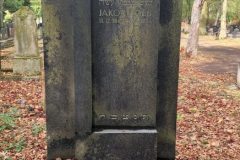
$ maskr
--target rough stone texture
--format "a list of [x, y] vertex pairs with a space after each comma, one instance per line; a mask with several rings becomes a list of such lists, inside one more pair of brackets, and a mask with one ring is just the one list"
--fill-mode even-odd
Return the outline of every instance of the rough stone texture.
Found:
[[41, 64], [41, 60], [40, 57], [25, 58], [19, 57], [21, 58], [16, 58], [16, 56], [13, 60], [13, 66], [15, 75], [16, 74], [21, 74], [25, 73], [23, 74], [34, 75], [39, 75], [41, 68], [40, 69]]
[[176, 115], [177, 97], [179, 62], [180, 33], [181, 13], [181, 8], [182, 0], [160, 0], [160, 41], [159, 45], [158, 80], [158, 95], [157, 118], [158, 142], [158, 158], [175, 159], [175, 154], [176, 132]]
[[104, 130], [99, 132], [95, 132], [84, 141], [81, 140], [76, 142], [76, 158], [80, 160], [157, 160], [157, 141], [156, 130]]
[[74, 46], [73, 35], [72, 0], [43, 0], [43, 7], [44, 39], [45, 62], [46, 86], [46, 96], [47, 128], [48, 150], [48, 159], [53, 159], [59, 157], [65, 158], [74, 157], [75, 119], [75, 100], [74, 65], [74, 55], [73, 50]]
[[[41, 62], [39, 55], [37, 37], [37, 27], [35, 19], [37, 19], [36, 18], [33, 12], [30, 8], [26, 7], [22, 7], [15, 13], [14, 18], [15, 31], [14, 38], [14, 42], [16, 50], [14, 57], [13, 66], [13, 70], [15, 74], [25, 74], [32, 75], [39, 74], [40, 72], [40, 60]], [[30, 66], [25, 66], [28, 65]]]
[[115, 127], [120, 126], [129, 127], [154, 127], [156, 123], [157, 83], [156, 79], [157, 75], [158, 37], [159, 1], [118, 1], [105, 2], [103, 1], [93, 0], [92, 36], [93, 46], [93, 93], [94, 125], [98, 127], [103, 126]]
[[91, 5], [89, 0], [75, 0], [74, 3], [74, 42], [74, 47], [75, 81], [75, 95], [76, 99], [75, 103], [76, 111], [76, 134], [83, 136], [92, 132], [92, 63], [91, 40]]
[[[160, 159], [175, 159], [175, 154], [177, 81], [178, 77], [178, 58], [180, 30], [180, 17], [181, 0], [148, 0], [144, 1], [136, 0], [131, 1], [67, 0], [43, 0], [43, 13], [45, 56], [46, 84], [47, 127], [48, 143], [48, 159], [53, 159], [58, 157], [69, 158], [76, 156], [80, 160], [151, 160]], [[115, 129], [96, 132], [92, 131], [102, 129]], [[112, 2], [132, 3], [130, 4], [117, 4]], [[140, 128], [149, 130], [125, 130]], [[161, 1], [161, 15], [159, 10]], [[157, 126], [157, 130], [150, 130]]]

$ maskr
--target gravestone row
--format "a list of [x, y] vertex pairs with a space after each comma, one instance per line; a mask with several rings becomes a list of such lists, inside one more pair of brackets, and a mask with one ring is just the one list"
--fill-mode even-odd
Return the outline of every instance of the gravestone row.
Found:
[[175, 159], [177, 89], [180, 33], [181, 1], [176, 0], [93, 0], [43, 0], [43, 9], [44, 38], [45, 54], [46, 88], [48, 159], [60, 157], [65, 158], [75, 157], [80, 160], [142, 160]]

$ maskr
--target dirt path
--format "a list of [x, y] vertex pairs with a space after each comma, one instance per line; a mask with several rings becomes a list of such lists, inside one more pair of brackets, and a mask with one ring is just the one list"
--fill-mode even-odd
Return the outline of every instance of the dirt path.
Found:
[[[219, 40], [215, 40], [214, 37], [208, 36], [201, 36], [199, 42], [199, 56], [201, 56], [207, 58], [203, 61], [201, 61], [197, 64], [195, 64], [195, 68], [196, 67], [202, 71], [207, 73], [211, 73], [215, 74], [220, 73], [220, 74], [227, 73], [231, 73], [236, 74], [237, 72], [237, 64], [240, 63], [240, 39], [233, 39]], [[186, 46], [187, 40], [187, 35], [182, 35], [182, 39], [181, 46]]]

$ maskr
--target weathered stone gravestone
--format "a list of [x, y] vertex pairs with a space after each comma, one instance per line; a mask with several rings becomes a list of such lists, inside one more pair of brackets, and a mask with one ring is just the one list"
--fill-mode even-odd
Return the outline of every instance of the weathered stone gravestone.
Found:
[[229, 37], [234, 38], [240, 38], [240, 30], [237, 28], [235, 28], [232, 33], [228, 34]]
[[44, 41], [45, 51], [46, 91], [48, 146], [48, 160], [58, 157], [67, 158], [74, 157], [80, 160], [142, 160], [175, 159], [177, 89], [181, 9], [181, 0], [133, 0], [129, 1], [123, 0], [53, 0], [49, 1], [45, 0], [43, 6]]
[[29, 8], [27, 7], [23, 7], [17, 11], [14, 16], [14, 23], [15, 27], [14, 42], [16, 50], [14, 57], [13, 64], [13, 71], [15, 74], [34, 75], [38, 75], [40, 72], [40, 62], [41, 62], [39, 53], [38, 48], [37, 33], [36, 18], [33, 11]]

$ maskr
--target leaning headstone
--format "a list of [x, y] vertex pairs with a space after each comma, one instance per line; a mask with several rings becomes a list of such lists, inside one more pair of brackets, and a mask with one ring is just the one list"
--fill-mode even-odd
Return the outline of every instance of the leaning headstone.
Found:
[[14, 74], [33, 75], [38, 75], [40, 72], [40, 62], [41, 62], [39, 53], [38, 48], [37, 33], [36, 18], [33, 11], [30, 8], [26, 7], [22, 7], [15, 13], [14, 18], [14, 25], [15, 31], [14, 38], [14, 42], [16, 50], [14, 57], [13, 66], [13, 70]]
[[[48, 159], [61, 158], [75, 158], [82, 160], [155, 160], [164, 158], [175, 159], [176, 111], [177, 89], [180, 31], [180, 14], [181, 4], [179, 0], [133, 0], [129, 1], [117, 0], [52, 0], [43, 2], [44, 37], [45, 53], [46, 88], [47, 125], [48, 137]], [[164, 6], [160, 8], [160, 3]]]

